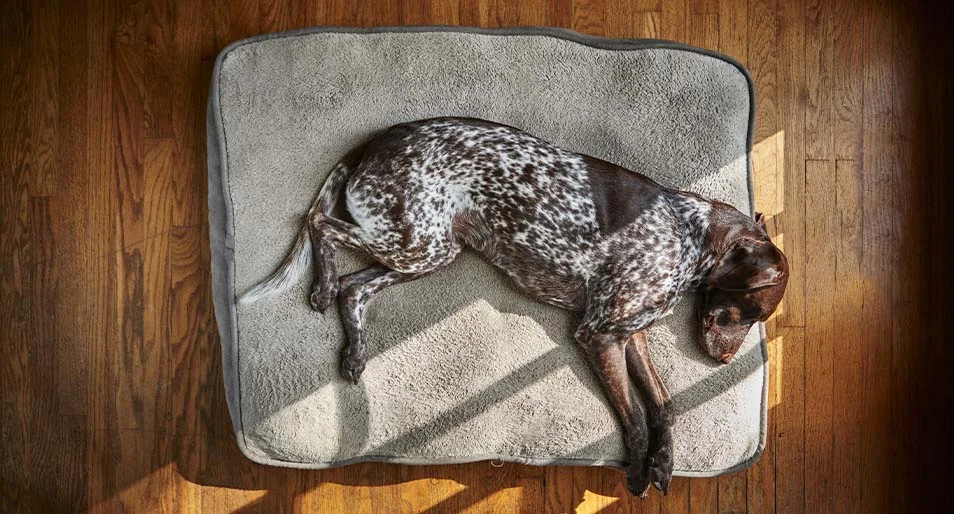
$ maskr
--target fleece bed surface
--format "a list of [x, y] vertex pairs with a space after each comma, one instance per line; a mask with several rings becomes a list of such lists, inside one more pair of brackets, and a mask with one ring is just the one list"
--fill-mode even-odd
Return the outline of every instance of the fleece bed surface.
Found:
[[[418, 281], [385, 289], [374, 298], [367, 312], [369, 362], [357, 386], [339, 376], [339, 353], [345, 339], [335, 307], [322, 316], [309, 308], [310, 274], [286, 294], [239, 306], [236, 297], [272, 272], [285, 256], [322, 181], [344, 153], [376, 131], [399, 122], [438, 116], [476, 117], [515, 126], [566, 149], [598, 157], [645, 174], [667, 186], [690, 190], [752, 212], [749, 154], [754, 104], [751, 80], [739, 63], [714, 53], [663, 41], [603, 39], [552, 28], [493, 30], [436, 26], [367, 29], [321, 28], [263, 36], [234, 43], [220, 53], [213, 73], [208, 115], [209, 214], [215, 313], [221, 340], [227, 397], [238, 444], [249, 459], [271, 465], [318, 468], [369, 460], [431, 465], [493, 459], [533, 464], [624, 466], [627, 460], [619, 423], [572, 337], [576, 316], [534, 301], [473, 252], [465, 251], [452, 266]], [[676, 476], [711, 476], [744, 468], [759, 456], [765, 441], [767, 364], [762, 327], [753, 328], [731, 366], [719, 365], [696, 346], [692, 294], [648, 331], [652, 356], [678, 411], [674, 427]], [[366, 258], [342, 249], [336, 259], [342, 274], [368, 265]]]

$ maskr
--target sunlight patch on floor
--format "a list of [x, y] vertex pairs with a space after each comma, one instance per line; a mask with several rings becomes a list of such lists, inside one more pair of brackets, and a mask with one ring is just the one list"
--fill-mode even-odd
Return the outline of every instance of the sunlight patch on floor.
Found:
[[512, 487], [496, 491], [464, 509], [460, 512], [467, 514], [480, 514], [488, 512], [498, 512], [507, 511], [515, 505], [521, 505], [523, 491], [523, 487]]
[[594, 514], [601, 511], [614, 503], [618, 502], [620, 500], [618, 497], [606, 496], [593, 492], [589, 490], [585, 490], [583, 497], [583, 501], [577, 506], [575, 510], [576, 514]]

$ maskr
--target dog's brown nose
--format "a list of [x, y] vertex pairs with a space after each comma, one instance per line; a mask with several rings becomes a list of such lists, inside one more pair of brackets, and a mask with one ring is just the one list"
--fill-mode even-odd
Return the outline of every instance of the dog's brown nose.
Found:
[[731, 362], [733, 358], [733, 354], [729, 353], [725, 353], [719, 359], [722, 363], [727, 364], [731, 363]]

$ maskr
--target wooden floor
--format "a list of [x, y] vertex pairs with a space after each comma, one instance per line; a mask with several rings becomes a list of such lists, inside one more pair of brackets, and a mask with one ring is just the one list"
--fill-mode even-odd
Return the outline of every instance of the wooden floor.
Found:
[[[921, 418], [935, 399], [950, 399], [949, 383], [934, 387], [944, 350], [938, 304], [950, 309], [948, 261], [934, 244], [951, 233], [939, 213], [951, 211], [937, 177], [947, 173], [950, 153], [938, 110], [950, 88], [931, 64], [947, 35], [904, 3], [833, 1], [618, 0], [373, 2], [183, 1], [40, 0], [2, 3], [0, 63], [0, 308], [2, 400], [0, 407], [0, 511], [5, 512], [467, 512], [800, 513], [805, 512], [920, 513], [939, 458], [933, 445], [944, 433], [936, 414]], [[633, 501], [625, 492], [621, 474], [612, 470], [476, 464], [426, 467], [362, 464], [318, 472], [265, 468], [245, 460], [233, 444], [223, 392], [219, 351], [210, 297], [204, 133], [204, 108], [213, 58], [227, 43], [253, 34], [316, 25], [389, 25], [426, 23], [492, 26], [553, 25], [614, 37], [661, 37], [722, 51], [748, 66], [757, 88], [754, 164], [757, 208], [769, 215], [771, 232], [790, 258], [793, 276], [785, 302], [768, 325], [771, 371], [768, 447], [757, 466], [719, 479], [675, 479], [669, 495]]]

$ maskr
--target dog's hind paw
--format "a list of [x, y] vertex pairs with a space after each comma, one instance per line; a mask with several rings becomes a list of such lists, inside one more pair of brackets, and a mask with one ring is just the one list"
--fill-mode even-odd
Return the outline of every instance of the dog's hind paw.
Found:
[[324, 313], [331, 304], [335, 301], [338, 292], [337, 287], [331, 287], [324, 290], [313, 290], [309, 298], [309, 302], [312, 308], [320, 313]]
[[353, 356], [345, 356], [342, 361], [341, 366], [341, 373], [344, 378], [355, 385], [357, 385], [359, 379], [365, 368], [365, 360], [352, 357]]

